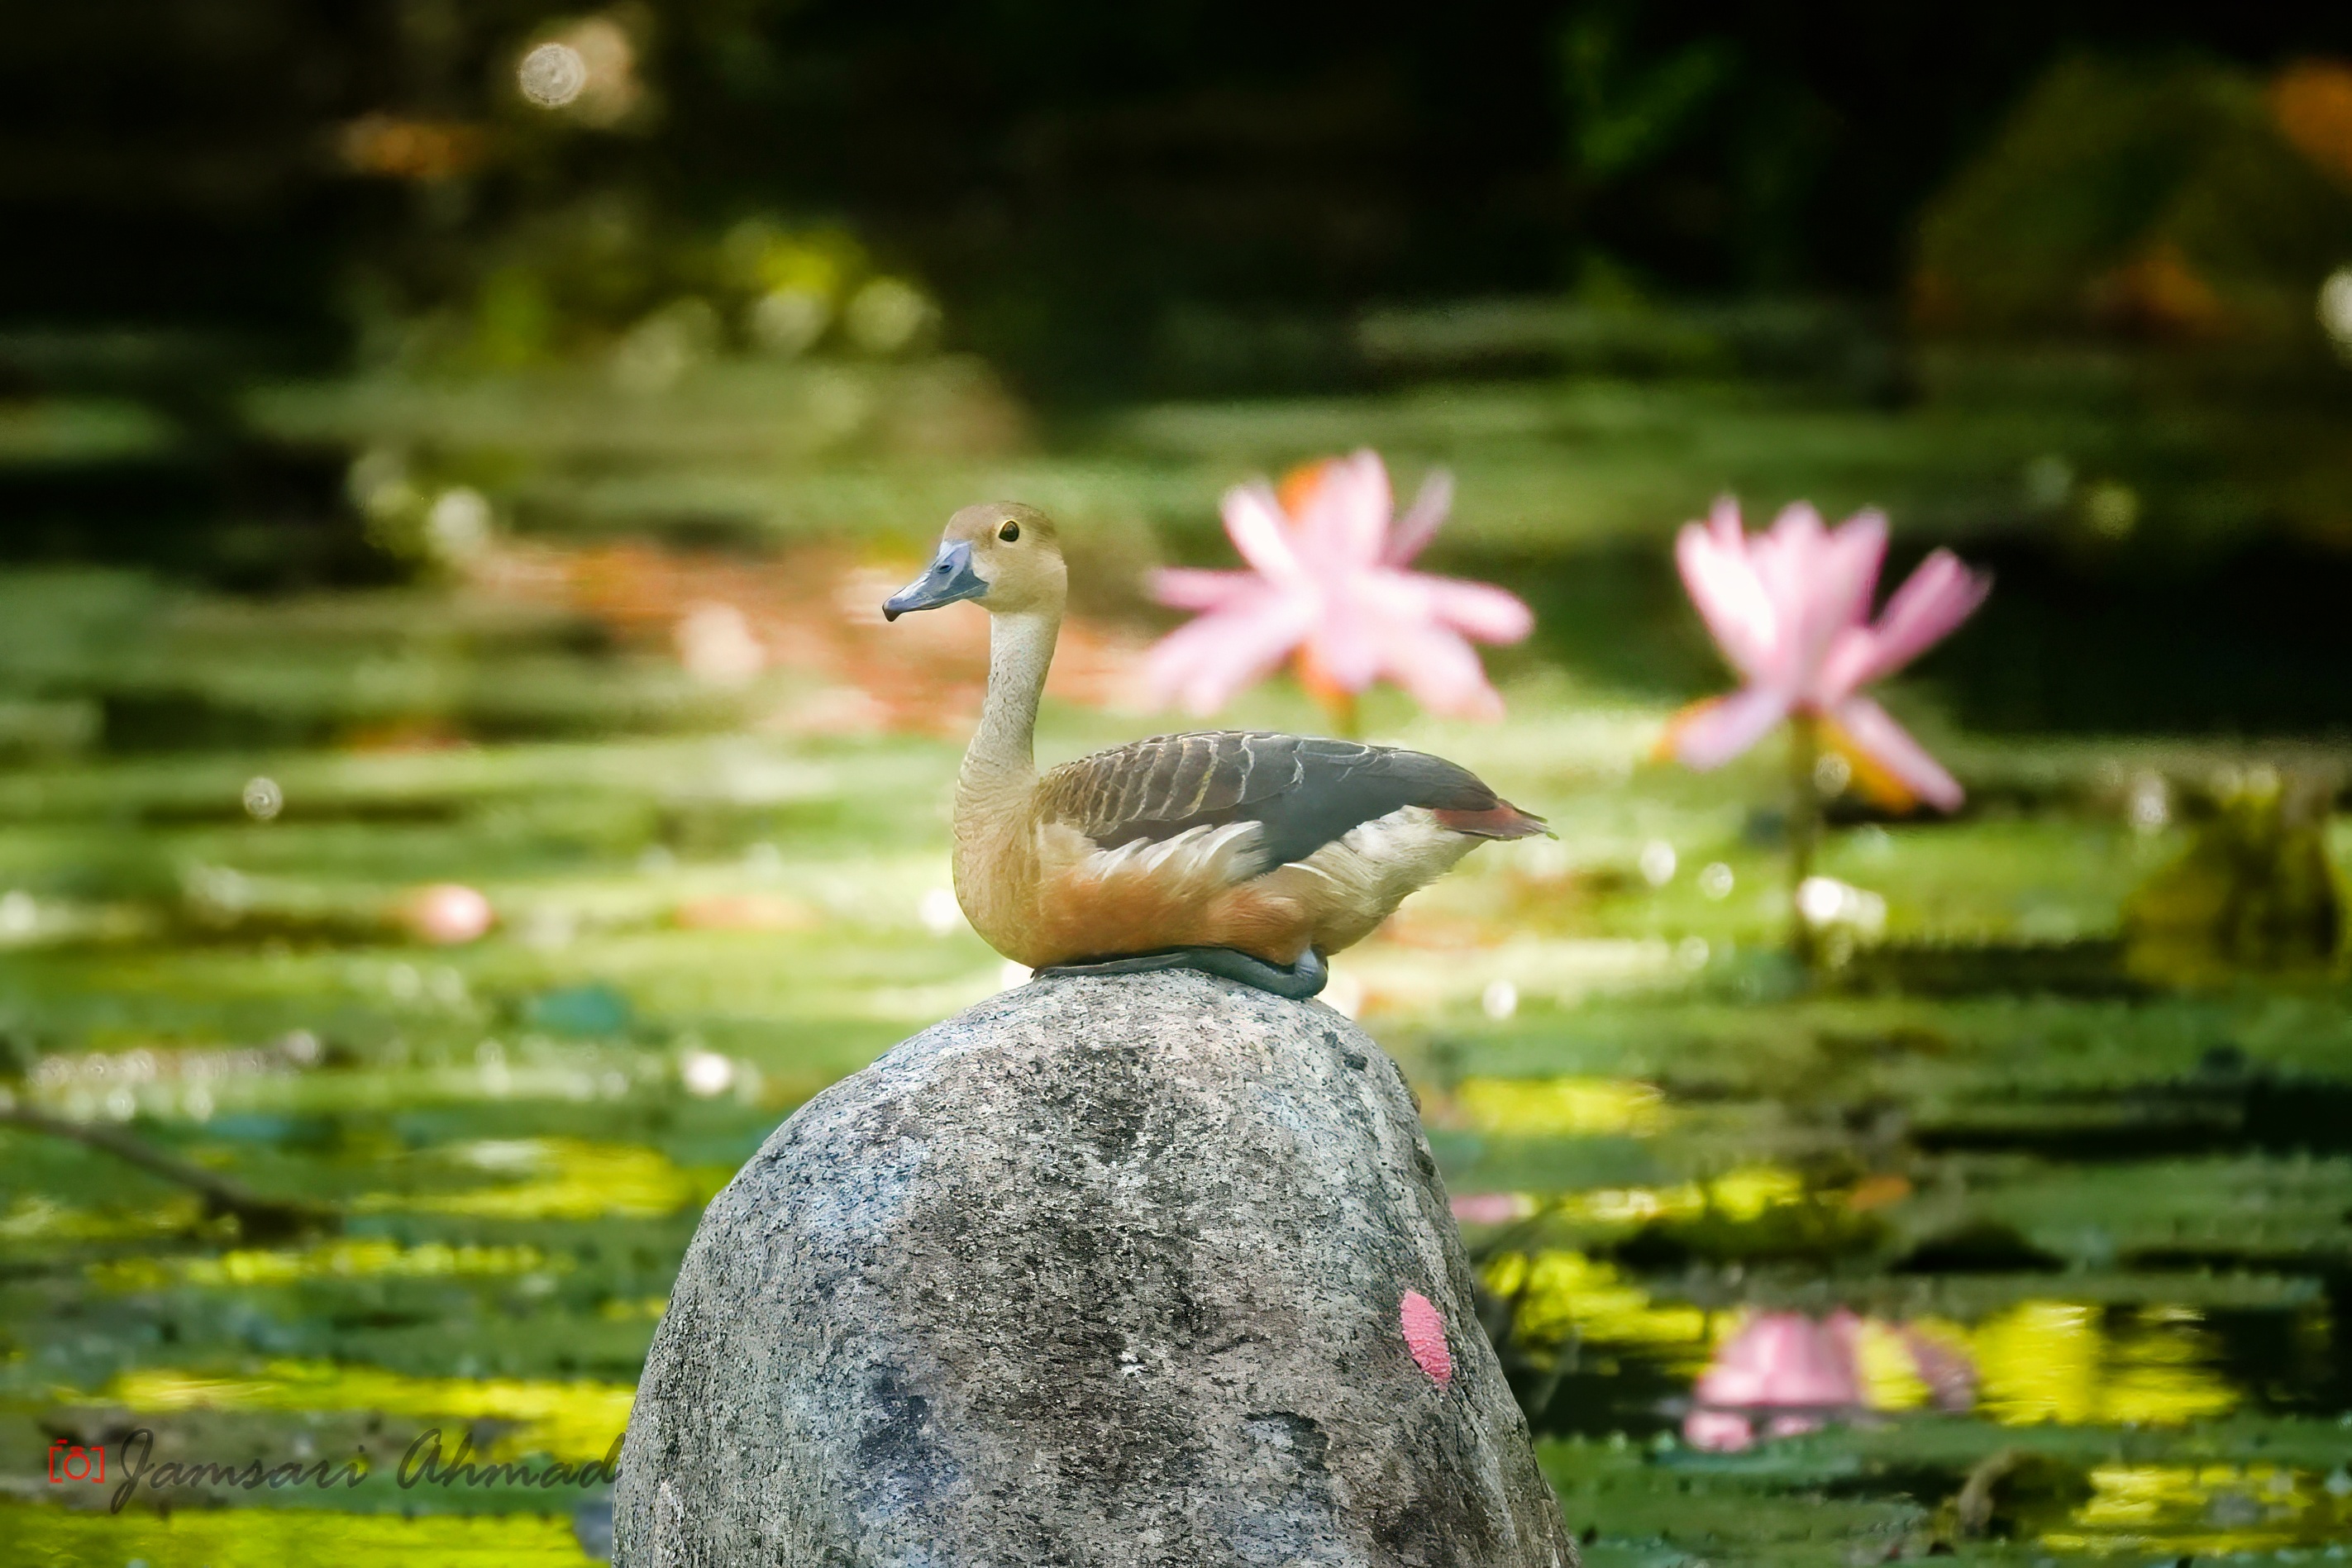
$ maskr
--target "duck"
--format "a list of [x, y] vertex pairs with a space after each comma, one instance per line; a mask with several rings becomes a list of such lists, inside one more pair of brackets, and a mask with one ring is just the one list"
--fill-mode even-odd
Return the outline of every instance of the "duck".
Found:
[[999, 500], [965, 507], [950, 518], [928, 570], [881, 606], [885, 619], [971, 601], [990, 614], [990, 663], [983, 708], [958, 772], [953, 801], [953, 882], [958, 903], [975, 931], [1003, 956], [1043, 976], [1193, 967], [1288, 998], [1314, 996], [1328, 978], [1328, 957], [1368, 936], [1407, 898], [1483, 843], [1547, 833], [1545, 821], [1506, 801], [1466, 768], [1422, 752], [1349, 740], [1231, 729], [1152, 736], [1039, 771], [1034, 763], [1034, 726], [1067, 601], [1068, 570], [1055, 522], [1036, 507]]

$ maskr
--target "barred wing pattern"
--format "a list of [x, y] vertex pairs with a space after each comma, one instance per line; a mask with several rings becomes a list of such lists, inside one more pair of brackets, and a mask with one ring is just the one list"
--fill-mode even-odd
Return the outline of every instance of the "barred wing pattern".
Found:
[[1352, 742], [1260, 732], [1224, 731], [1154, 737], [1055, 768], [1040, 783], [1043, 817], [1075, 828], [1102, 849], [1169, 839], [1195, 829], [1253, 821], [1260, 829], [1251, 854], [1234, 871], [1244, 879], [1306, 858], [1360, 826], [1410, 806], [1474, 817], [1508, 808], [1465, 768], [1423, 753]]

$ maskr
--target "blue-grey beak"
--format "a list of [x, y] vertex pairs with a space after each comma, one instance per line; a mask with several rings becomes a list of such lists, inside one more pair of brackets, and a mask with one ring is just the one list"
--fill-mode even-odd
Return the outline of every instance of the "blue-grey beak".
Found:
[[990, 586], [971, 567], [973, 546], [968, 539], [942, 544], [930, 568], [921, 577], [883, 603], [885, 621], [895, 621], [901, 613], [936, 608], [960, 601], [981, 598]]

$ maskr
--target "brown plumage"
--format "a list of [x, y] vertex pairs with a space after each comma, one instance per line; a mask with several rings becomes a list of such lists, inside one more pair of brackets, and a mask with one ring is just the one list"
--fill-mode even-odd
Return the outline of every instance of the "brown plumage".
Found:
[[1036, 773], [1031, 758], [1035, 713], [1066, 597], [1066, 579], [1050, 520], [1029, 507], [994, 502], [963, 509], [951, 519], [932, 570], [885, 606], [890, 616], [971, 597], [992, 613], [989, 700], [960, 775], [955, 806], [956, 892], [976, 931], [1006, 956], [1035, 967], [1179, 947], [1227, 947], [1287, 967], [1312, 949], [1326, 956], [1363, 939], [1411, 893], [1443, 873], [1479, 842], [1543, 832], [1542, 821], [1510, 805], [1458, 764], [1404, 749], [1259, 732], [1205, 732], [1150, 737]]

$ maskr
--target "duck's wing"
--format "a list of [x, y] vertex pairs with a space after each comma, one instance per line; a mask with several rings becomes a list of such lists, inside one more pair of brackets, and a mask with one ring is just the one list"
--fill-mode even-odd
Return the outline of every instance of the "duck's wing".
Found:
[[1481, 837], [1513, 837], [1541, 831], [1541, 821], [1512, 808], [1465, 768], [1423, 753], [1352, 742], [1258, 732], [1201, 732], [1151, 737], [1062, 765], [1040, 780], [1044, 819], [1075, 828], [1102, 850], [1169, 841], [1201, 829], [1255, 828], [1232, 836], [1231, 874], [1239, 881], [1303, 859], [1360, 826], [1409, 807], [1427, 809], [1446, 827]]

